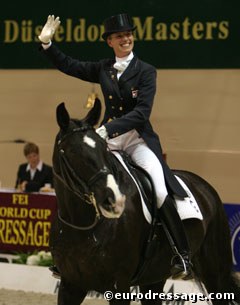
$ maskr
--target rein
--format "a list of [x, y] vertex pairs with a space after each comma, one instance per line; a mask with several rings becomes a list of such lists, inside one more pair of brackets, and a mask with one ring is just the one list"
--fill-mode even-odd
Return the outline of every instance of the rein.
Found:
[[95, 219], [93, 223], [89, 226], [83, 227], [74, 225], [68, 222], [62, 218], [58, 210], [58, 217], [61, 222], [70, 227], [79, 230], [88, 230], [96, 226], [101, 217], [101, 216], [96, 200], [94, 192], [90, 192], [90, 187], [96, 183], [100, 179], [107, 176], [111, 172], [106, 168], [101, 169], [95, 174], [86, 182], [79, 177], [74, 169], [70, 164], [65, 154], [64, 148], [63, 150], [60, 145], [65, 139], [71, 135], [76, 132], [81, 132], [94, 128], [87, 126], [82, 126], [84, 127], [75, 128], [69, 133], [65, 135], [57, 142], [59, 150], [60, 174], [56, 173], [55, 169], [53, 167], [53, 173], [56, 179], [60, 181], [67, 189], [73, 193], [84, 203], [91, 205], [95, 208]]

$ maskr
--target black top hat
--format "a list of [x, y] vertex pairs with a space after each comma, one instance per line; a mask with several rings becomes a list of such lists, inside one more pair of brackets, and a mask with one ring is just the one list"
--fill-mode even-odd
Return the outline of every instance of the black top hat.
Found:
[[103, 24], [104, 24], [105, 31], [102, 35], [102, 37], [105, 41], [107, 38], [107, 37], [113, 33], [123, 32], [128, 31], [132, 31], [136, 29], [136, 26], [134, 26], [132, 20], [129, 16], [130, 15], [123, 13], [125, 14], [120, 14], [113, 16], [110, 17], [105, 20], [104, 20]]

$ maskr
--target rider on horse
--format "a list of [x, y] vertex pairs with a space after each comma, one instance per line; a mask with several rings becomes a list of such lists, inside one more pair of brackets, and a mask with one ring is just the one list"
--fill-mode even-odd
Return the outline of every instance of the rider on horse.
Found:
[[95, 131], [106, 140], [111, 150], [123, 150], [130, 155], [134, 162], [146, 170], [152, 178], [156, 193], [158, 210], [157, 217], [165, 224], [174, 244], [174, 254], [171, 271], [173, 278], [189, 278], [191, 274], [191, 264], [188, 243], [182, 222], [175, 207], [174, 196], [181, 198], [187, 197], [187, 195], [163, 159], [161, 146], [159, 138], [153, 130], [149, 120], [156, 90], [156, 68], [140, 60], [133, 51], [134, 43], [133, 32], [136, 28], [127, 14], [119, 14], [104, 20], [104, 26], [105, 30], [102, 37], [113, 50], [115, 55], [114, 59], [105, 59], [98, 62], [87, 62], [76, 60], [62, 53], [51, 41], [54, 34], [60, 23], [59, 17], [50, 16], [39, 37], [45, 54], [60, 71], [86, 81], [100, 84], [104, 96], [106, 109], [101, 126]]

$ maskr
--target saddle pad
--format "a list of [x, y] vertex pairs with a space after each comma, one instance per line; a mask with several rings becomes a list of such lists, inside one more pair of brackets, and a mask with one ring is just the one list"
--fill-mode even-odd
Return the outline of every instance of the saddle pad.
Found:
[[[179, 177], [175, 176], [188, 195], [188, 196], [183, 199], [179, 199], [175, 196], [175, 200], [177, 208], [179, 215], [182, 220], [186, 219], [195, 218], [201, 220], [203, 220], [203, 216], [193, 195], [187, 186]], [[135, 183], [139, 192], [141, 199], [143, 213], [147, 222], [151, 224], [152, 220], [152, 217], [145, 203], [143, 198], [139, 187], [135, 179], [130, 172], [128, 168], [123, 160], [121, 155], [116, 151], [112, 151], [112, 152], [120, 162], [128, 173]]]

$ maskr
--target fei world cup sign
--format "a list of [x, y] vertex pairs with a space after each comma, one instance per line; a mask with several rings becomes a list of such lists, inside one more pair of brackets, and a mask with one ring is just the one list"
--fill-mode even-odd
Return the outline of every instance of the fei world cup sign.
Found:
[[26, 193], [14, 192], [0, 192], [0, 247], [2, 252], [16, 252], [27, 253], [28, 251], [43, 250], [49, 250], [49, 235], [52, 221], [56, 217], [57, 207], [56, 197], [55, 194]]

